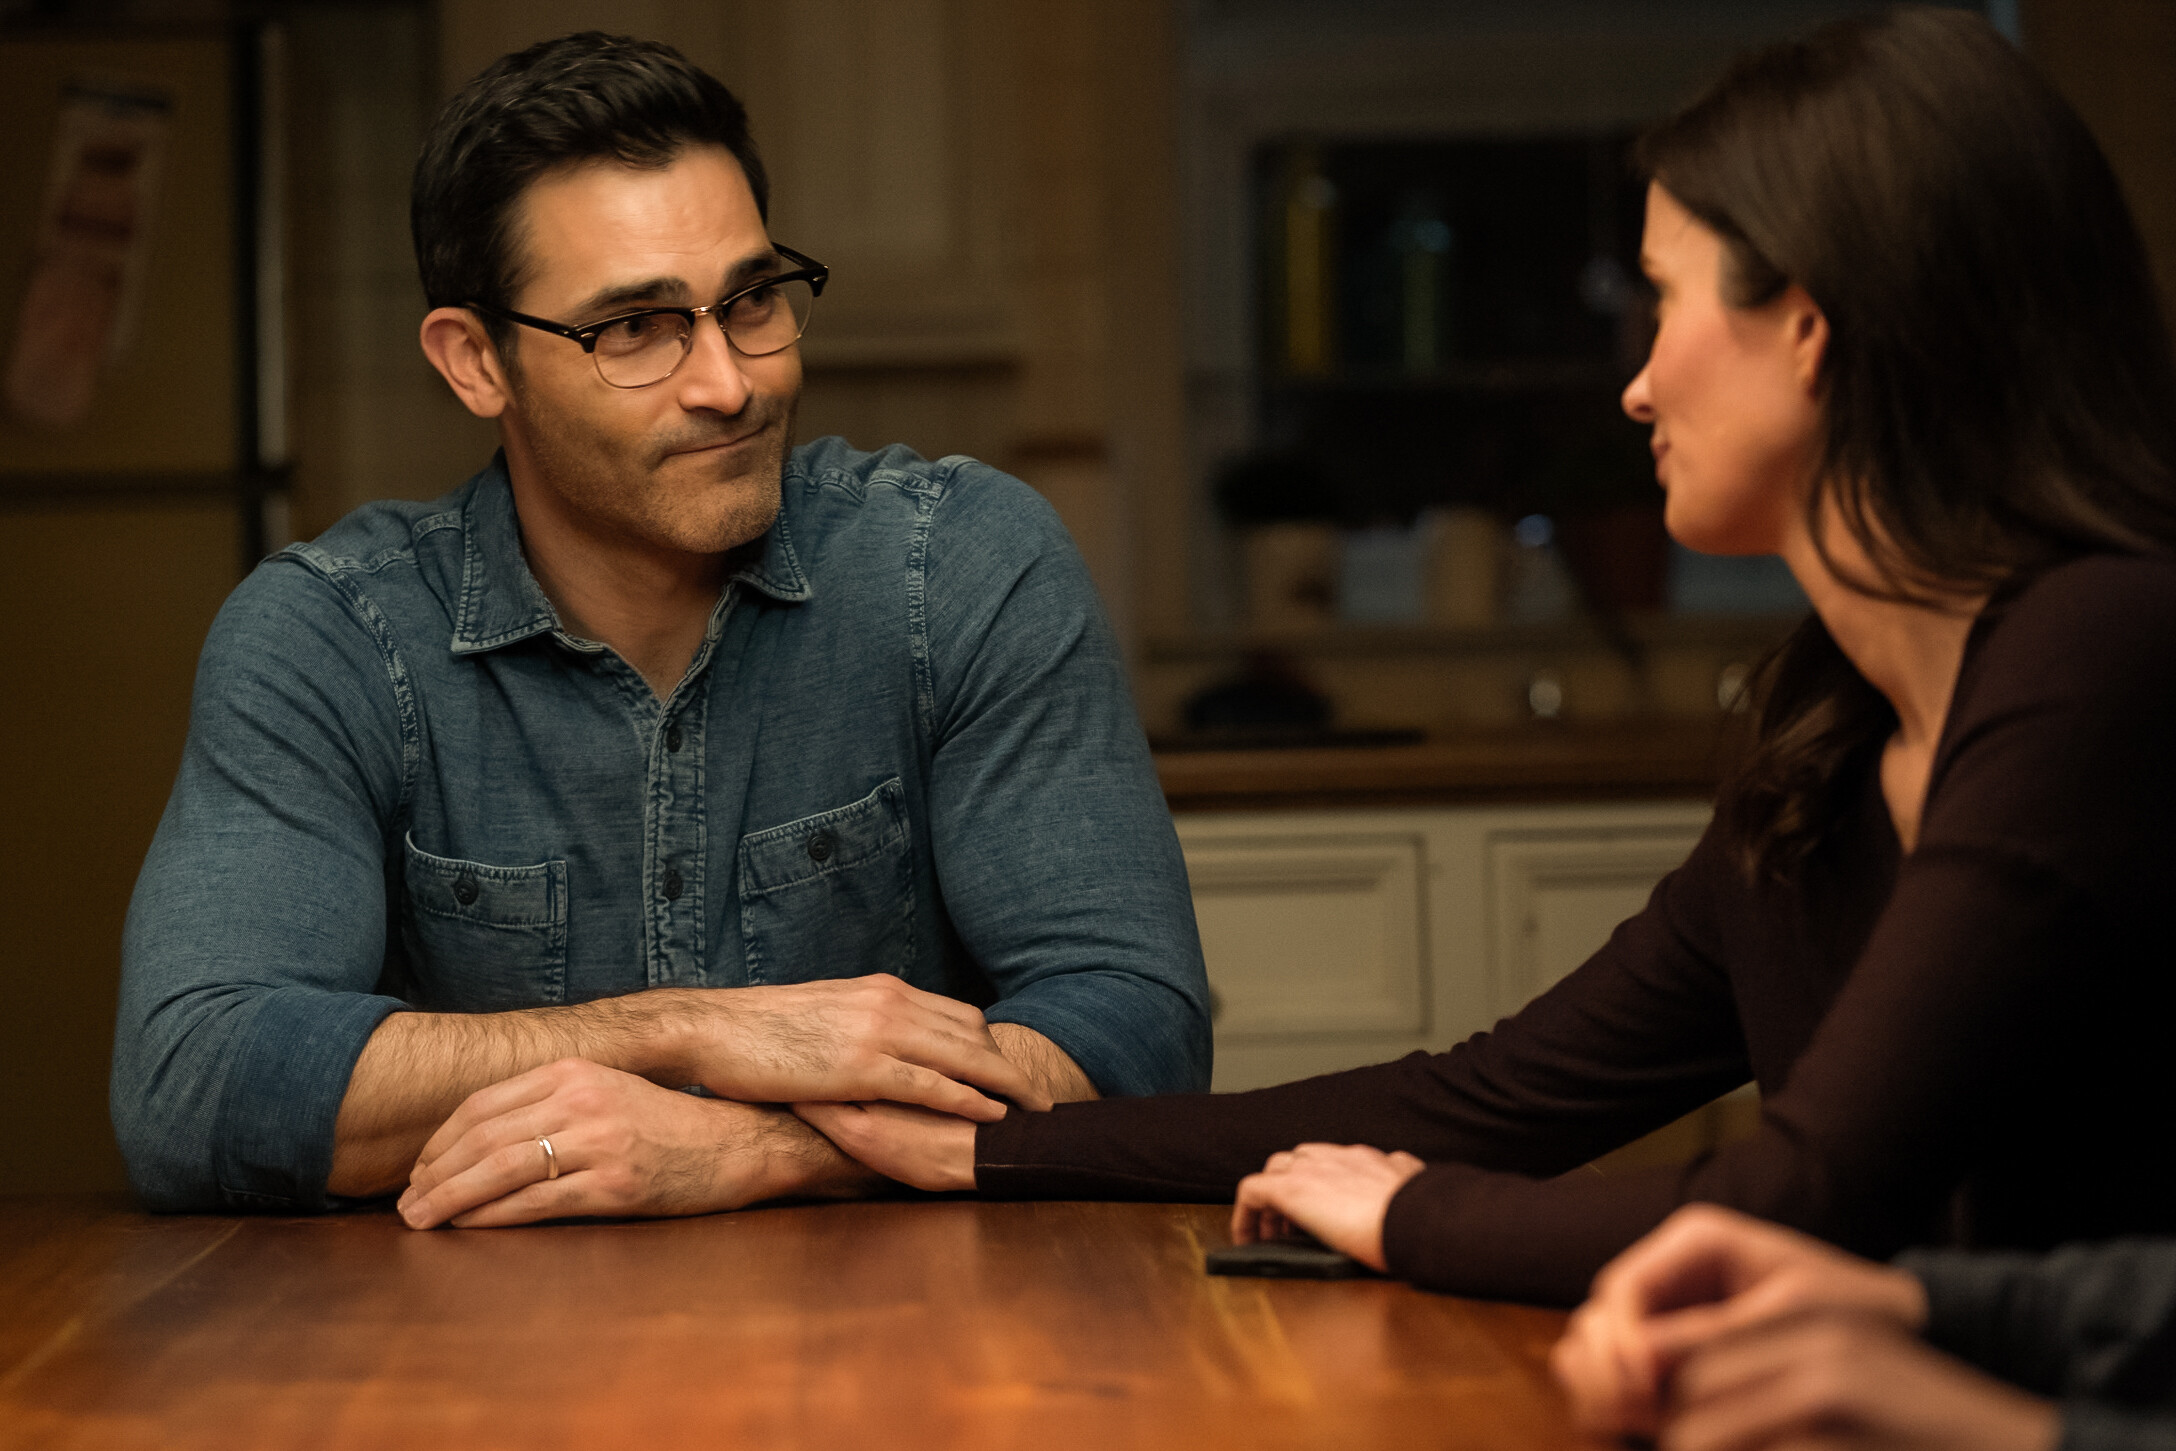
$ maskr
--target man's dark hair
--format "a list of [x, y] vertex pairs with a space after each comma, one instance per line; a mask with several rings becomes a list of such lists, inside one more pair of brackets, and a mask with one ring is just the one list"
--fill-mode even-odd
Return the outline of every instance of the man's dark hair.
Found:
[[[508, 308], [523, 279], [515, 204], [530, 185], [557, 168], [605, 158], [635, 168], [663, 168], [692, 145], [721, 145], [738, 161], [761, 215], [767, 218], [768, 181], [748, 130], [744, 108], [726, 87], [665, 44], [588, 30], [534, 45], [493, 62], [444, 105], [425, 140], [412, 177], [411, 230], [426, 302], [432, 308], [477, 302]], [[511, 325], [486, 316], [485, 325], [502, 356], [508, 355]]]
[[[2144, 248], [2113, 173], [2081, 119], [2040, 74], [1981, 18], [1953, 9], [1905, 9], [1835, 24], [1743, 59], [1708, 93], [1646, 135], [1639, 152], [1645, 172], [1725, 243], [1725, 301], [1757, 307], [1798, 283], [1822, 310], [1831, 330], [1819, 377], [1826, 422], [1820, 476], [1807, 504], [1815, 542], [1829, 510], [1864, 548], [1880, 577], [1845, 582], [1889, 599], [2001, 591], [2064, 559], [2092, 552], [2176, 553], [2176, 360]], [[1887, 700], [1856, 672], [1815, 615], [1766, 664], [1755, 717], [1758, 740], [1719, 802], [1754, 869], [1780, 873], [1812, 851], [1846, 800], [1841, 773], [1874, 754], [1896, 725]]]

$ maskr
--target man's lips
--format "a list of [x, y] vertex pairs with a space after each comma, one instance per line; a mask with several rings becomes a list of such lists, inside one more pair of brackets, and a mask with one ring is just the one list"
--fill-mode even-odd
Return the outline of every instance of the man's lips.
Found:
[[666, 450], [664, 457], [696, 454], [726, 449], [754, 440], [767, 430], [768, 425], [763, 425], [738, 435], [679, 446]]

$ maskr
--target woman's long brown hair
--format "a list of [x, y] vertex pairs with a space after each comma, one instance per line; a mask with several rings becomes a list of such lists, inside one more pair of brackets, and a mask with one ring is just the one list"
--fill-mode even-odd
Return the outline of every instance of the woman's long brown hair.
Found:
[[[1906, 9], [1838, 23], [1743, 58], [1708, 92], [1641, 139], [1639, 166], [1725, 242], [1725, 301], [1757, 307], [1796, 283], [1821, 307], [1830, 331], [1820, 379], [1826, 432], [1807, 519], [1818, 545], [1828, 510], [1865, 550], [1875, 577], [1838, 576], [1863, 592], [1901, 600], [1996, 591], [2057, 561], [2093, 551], [2176, 551], [2176, 361], [2144, 249], [2112, 171], [2080, 118], [2033, 67], [1979, 17], [1958, 10]], [[1718, 803], [1752, 875], [1787, 877], [1824, 836], [1841, 806], [1841, 776], [1896, 728], [1888, 702], [1856, 672], [1815, 615], [1794, 632], [1755, 675], [1752, 742]]]

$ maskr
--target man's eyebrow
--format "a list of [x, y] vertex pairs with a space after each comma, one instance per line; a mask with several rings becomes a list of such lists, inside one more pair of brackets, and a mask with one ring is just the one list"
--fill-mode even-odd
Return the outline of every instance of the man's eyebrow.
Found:
[[610, 285], [590, 295], [574, 307], [575, 316], [584, 319], [598, 318], [647, 305], [679, 305], [688, 302], [692, 292], [685, 280], [677, 277], [655, 277], [641, 281]]
[[[575, 315], [586, 320], [599, 318], [649, 305], [670, 306], [686, 305], [694, 295], [689, 285], [683, 278], [661, 276], [630, 283], [610, 285], [590, 295], [576, 307]], [[730, 293], [749, 282], [785, 268], [785, 259], [775, 252], [765, 251], [743, 259], [730, 270], [725, 281], [725, 292]]]

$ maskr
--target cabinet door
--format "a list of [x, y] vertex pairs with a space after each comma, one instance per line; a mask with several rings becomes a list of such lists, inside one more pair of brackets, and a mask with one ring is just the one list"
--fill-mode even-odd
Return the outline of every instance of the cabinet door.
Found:
[[1417, 1033], [1425, 1028], [1425, 933], [1422, 912], [1423, 843], [1419, 835], [1322, 834], [1201, 842], [1187, 852], [1193, 895], [1217, 1000], [1217, 1027], [1221, 1036], [1235, 1043], [1299, 1035]]
[[1496, 1016], [1511, 1014], [1585, 961], [1606, 942], [1617, 925], [1642, 910], [1658, 881], [1684, 860], [1699, 837], [1700, 827], [1691, 824], [1622, 829], [1497, 830], [1486, 835], [1483, 862], [1490, 898], [1490, 996]]
[[1584, 960], [1690, 850], [1706, 820], [1699, 803], [1407, 809], [1183, 816], [1178, 820], [1216, 1009], [1214, 1088], [1234, 1091], [1387, 1060], [1417, 1049], [1441, 1051], [1518, 1007]]

